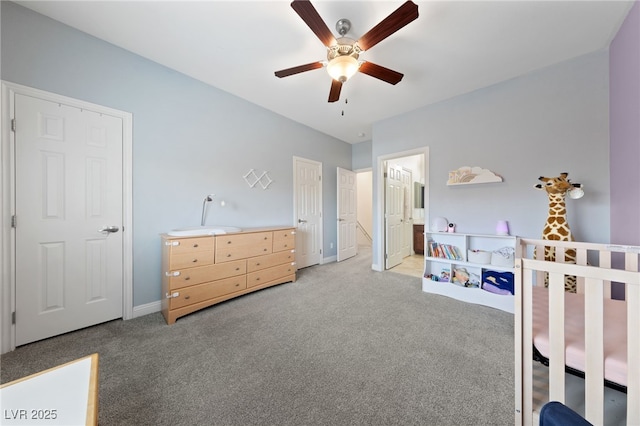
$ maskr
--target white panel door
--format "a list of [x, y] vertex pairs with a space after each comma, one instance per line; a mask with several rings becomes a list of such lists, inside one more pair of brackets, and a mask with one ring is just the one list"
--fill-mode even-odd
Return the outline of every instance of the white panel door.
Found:
[[118, 318], [123, 317], [123, 242], [121, 229], [123, 221], [122, 172], [123, 126], [122, 119], [32, 97], [15, 94], [16, 196], [16, 346]]
[[404, 222], [403, 218], [404, 196], [402, 177], [402, 168], [390, 164], [387, 168], [385, 182], [385, 231], [386, 269], [392, 268], [402, 262], [403, 256], [402, 249], [404, 237]]
[[297, 227], [296, 236], [296, 264], [298, 268], [302, 268], [321, 263], [322, 257], [322, 219], [321, 204], [322, 184], [321, 180], [322, 172], [322, 164], [314, 161], [294, 157], [294, 171], [295, 175], [294, 186], [294, 218]]
[[337, 231], [337, 239], [338, 243], [337, 260], [338, 262], [357, 255], [357, 176], [355, 172], [337, 167], [337, 192], [338, 196], [337, 205], [337, 218], [338, 222]]

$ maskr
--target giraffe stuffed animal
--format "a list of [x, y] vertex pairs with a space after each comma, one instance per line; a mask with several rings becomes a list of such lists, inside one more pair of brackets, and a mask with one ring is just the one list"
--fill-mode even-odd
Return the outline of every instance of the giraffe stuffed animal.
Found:
[[[557, 177], [538, 177], [544, 183], [535, 185], [535, 188], [546, 191], [548, 198], [549, 206], [548, 215], [541, 239], [559, 241], [574, 241], [574, 239], [567, 221], [565, 200], [566, 194], [572, 191], [577, 195], [571, 198], [580, 198], [583, 193], [581, 189], [583, 184], [573, 183], [567, 178], [568, 174], [566, 172]], [[576, 276], [565, 276], [565, 291], [576, 293]], [[576, 263], [576, 253], [574, 249], [565, 249], [565, 263]], [[546, 261], [555, 261], [555, 249], [551, 247], [545, 247], [544, 257]], [[548, 277], [545, 277], [545, 286], [548, 286]]]

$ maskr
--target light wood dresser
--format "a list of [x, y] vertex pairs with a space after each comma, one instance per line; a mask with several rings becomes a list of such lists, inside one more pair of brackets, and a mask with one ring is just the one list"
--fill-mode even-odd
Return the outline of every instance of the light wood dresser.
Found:
[[163, 286], [162, 312], [167, 324], [173, 324], [180, 317], [223, 301], [278, 284], [296, 281], [295, 252], [295, 228], [287, 227], [249, 229], [239, 232], [212, 236], [178, 237], [162, 234], [162, 274]]

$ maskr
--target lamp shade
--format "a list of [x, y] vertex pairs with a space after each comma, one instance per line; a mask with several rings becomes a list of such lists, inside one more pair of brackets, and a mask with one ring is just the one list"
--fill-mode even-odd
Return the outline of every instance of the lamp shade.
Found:
[[508, 222], [504, 220], [499, 220], [497, 223], [496, 230], [496, 234], [499, 235], [509, 235], [509, 231]]
[[358, 61], [354, 57], [347, 55], [338, 56], [330, 60], [327, 66], [327, 70], [329, 74], [333, 79], [344, 83], [350, 78], [358, 71], [359, 65]]

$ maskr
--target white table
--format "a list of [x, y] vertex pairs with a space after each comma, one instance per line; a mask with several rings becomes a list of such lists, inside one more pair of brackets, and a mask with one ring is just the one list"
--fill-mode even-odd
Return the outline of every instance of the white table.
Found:
[[69, 426], [82, 425], [97, 425], [98, 413], [98, 353], [4, 384], [0, 388], [0, 425], [65, 425]]

